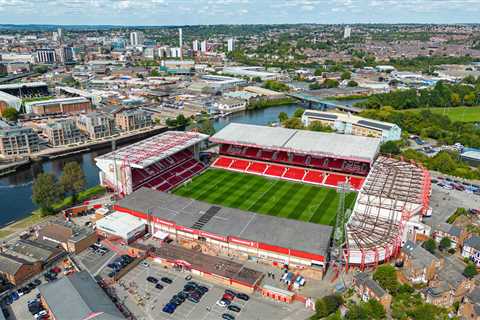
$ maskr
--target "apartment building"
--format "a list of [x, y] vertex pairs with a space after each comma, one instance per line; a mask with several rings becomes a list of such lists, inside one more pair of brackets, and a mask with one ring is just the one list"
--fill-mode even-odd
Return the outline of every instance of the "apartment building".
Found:
[[382, 142], [400, 140], [401, 138], [401, 128], [395, 124], [360, 117], [345, 113], [326, 112], [314, 110], [306, 110], [302, 117], [302, 121], [305, 126], [309, 125], [313, 122], [318, 121], [325, 125], [330, 127], [340, 133], [378, 138], [382, 140]]
[[81, 132], [85, 134], [91, 139], [97, 139], [112, 136], [115, 132], [115, 120], [113, 116], [109, 114], [96, 112], [94, 112], [87, 114], [83, 114], [77, 117], [76, 123]]
[[5, 122], [0, 120], [0, 154], [5, 157], [11, 157], [22, 156], [30, 154], [39, 151], [39, 140], [38, 135], [34, 132], [32, 128], [28, 128], [24, 127], [10, 125]]
[[152, 113], [142, 109], [127, 109], [120, 112], [115, 115], [115, 124], [118, 129], [122, 131], [130, 131], [151, 126], [152, 126], [153, 122], [152, 117]]
[[80, 130], [77, 126], [75, 120], [71, 119], [63, 119], [54, 121], [47, 124], [44, 130], [44, 132], [48, 138], [49, 145], [54, 147], [67, 145], [80, 142], [83, 140], [83, 137]]
[[40, 101], [36, 101], [25, 103], [26, 113], [32, 113], [37, 115], [64, 114], [75, 114], [92, 111], [92, 105], [90, 100], [84, 97], [74, 97], [70, 98], [63, 98]]

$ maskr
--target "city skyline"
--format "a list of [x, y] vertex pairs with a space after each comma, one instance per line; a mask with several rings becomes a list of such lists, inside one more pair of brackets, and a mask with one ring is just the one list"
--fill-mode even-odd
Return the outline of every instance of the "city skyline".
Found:
[[285, 0], [281, 1], [251, 0], [151, 0], [142, 1], [122, 0], [81, 0], [51, 1], [47, 3], [37, 0], [0, 0], [0, 21], [5, 24], [50, 24], [73, 25], [140, 25], [144, 26], [222, 24], [271, 24], [294, 23], [344, 24], [365, 23], [478, 23], [478, 15], [480, 11], [480, 0], [383, 0]]

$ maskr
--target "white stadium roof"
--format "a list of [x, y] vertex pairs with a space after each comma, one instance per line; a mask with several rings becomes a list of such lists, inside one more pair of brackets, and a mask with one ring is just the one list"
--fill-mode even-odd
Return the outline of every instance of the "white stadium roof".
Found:
[[117, 161], [120, 163], [125, 163], [131, 167], [142, 169], [150, 165], [176, 153], [208, 139], [208, 135], [192, 132], [168, 131], [127, 146], [98, 157], [94, 160], [99, 161], [107, 160], [108, 161]]
[[243, 124], [235, 123], [231, 123], [212, 137], [211, 141], [219, 143], [223, 143], [254, 146], [262, 148], [282, 150], [292, 152], [346, 159], [373, 162], [378, 152], [380, 144], [380, 139], [359, 136], [291, 129]]

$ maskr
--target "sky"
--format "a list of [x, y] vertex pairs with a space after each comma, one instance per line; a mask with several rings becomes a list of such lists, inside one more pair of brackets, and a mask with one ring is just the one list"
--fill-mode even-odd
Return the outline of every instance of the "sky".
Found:
[[480, 23], [480, 0], [0, 0], [0, 24], [32, 24], [99, 25], [187, 25], [210, 24], [258, 24], [303, 23], [335, 24], [350, 23]]

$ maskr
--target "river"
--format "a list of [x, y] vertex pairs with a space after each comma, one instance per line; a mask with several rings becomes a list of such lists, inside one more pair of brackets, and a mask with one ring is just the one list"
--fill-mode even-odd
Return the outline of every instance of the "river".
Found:
[[[35, 163], [31, 166], [27, 168], [19, 170], [15, 174], [0, 178], [0, 227], [11, 222], [28, 216], [36, 207], [31, 198], [32, 192], [32, 182], [34, 177], [41, 172], [52, 172], [59, 178], [64, 164], [70, 161], [77, 161], [81, 166], [86, 176], [87, 184], [87, 188], [99, 184], [98, 169], [95, 164], [94, 158], [111, 150], [103, 149], [59, 159], [49, 161], [41, 163]], [[216, 120], [214, 126], [217, 131], [229, 123], [234, 122], [264, 125], [278, 121], [278, 114], [285, 111], [290, 117], [299, 105], [294, 104], [282, 106], [272, 107], [259, 110], [247, 111]]]

